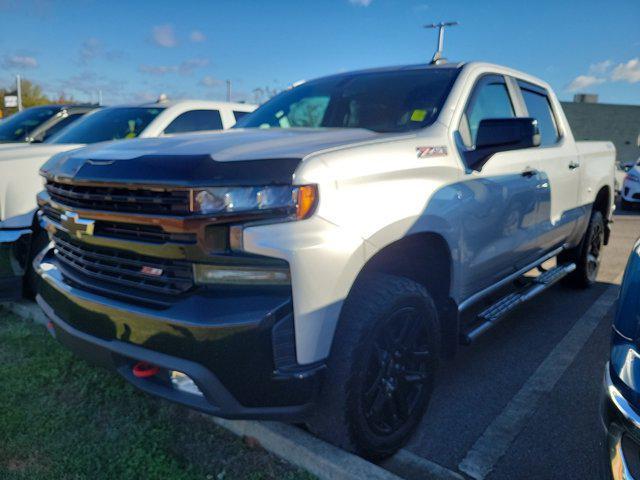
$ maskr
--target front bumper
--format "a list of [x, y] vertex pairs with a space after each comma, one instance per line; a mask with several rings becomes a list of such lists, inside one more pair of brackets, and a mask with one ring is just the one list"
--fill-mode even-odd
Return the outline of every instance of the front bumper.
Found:
[[606, 432], [606, 442], [607, 448], [606, 467], [608, 478], [615, 480], [640, 480], [640, 415], [627, 400], [618, 385], [612, 381], [610, 367], [608, 363], [605, 368], [604, 389], [601, 408], [602, 421]]
[[[323, 365], [292, 365], [293, 320], [290, 294], [271, 291], [249, 292], [230, 289], [226, 292], [197, 291], [163, 309], [128, 303], [93, 293], [76, 284], [68, 283], [62, 275], [52, 251], [47, 251], [35, 262], [42, 280], [37, 301], [51, 321], [50, 328], [59, 341], [83, 358], [116, 371], [128, 381], [144, 391], [211, 414], [227, 418], [268, 419], [287, 421], [302, 421], [313, 407], [323, 373]], [[175, 389], [168, 380], [169, 371], [177, 371], [188, 375], [202, 392], [202, 396]], [[160, 374], [150, 378], [137, 378], [132, 371], [133, 365], [141, 361], [160, 367]]]
[[22, 293], [23, 279], [27, 264], [29, 255], [32, 232], [30, 228], [24, 228], [22, 229], [12, 229], [0, 230], [0, 301], [4, 301], [15, 300], [21, 297]]
[[626, 181], [623, 186], [621, 193], [622, 198], [626, 201], [631, 202], [635, 202], [640, 203], [640, 182], [632, 182]]

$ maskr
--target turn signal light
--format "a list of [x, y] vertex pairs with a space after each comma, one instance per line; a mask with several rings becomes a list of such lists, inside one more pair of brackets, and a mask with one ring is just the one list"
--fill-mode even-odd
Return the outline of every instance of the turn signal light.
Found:
[[296, 218], [299, 220], [307, 218], [313, 213], [317, 202], [317, 185], [305, 185], [298, 187], [297, 209], [296, 214]]

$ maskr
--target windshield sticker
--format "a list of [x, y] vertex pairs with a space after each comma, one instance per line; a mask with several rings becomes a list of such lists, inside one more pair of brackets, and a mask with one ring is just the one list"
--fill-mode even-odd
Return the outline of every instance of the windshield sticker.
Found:
[[419, 109], [415, 109], [417, 110], [414, 110], [411, 116], [411, 121], [418, 122], [422, 122], [426, 118], [426, 114], [427, 114], [426, 110]]

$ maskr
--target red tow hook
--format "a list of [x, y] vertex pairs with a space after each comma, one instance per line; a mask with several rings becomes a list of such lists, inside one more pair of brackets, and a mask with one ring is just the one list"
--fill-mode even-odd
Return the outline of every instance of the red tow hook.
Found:
[[153, 365], [142, 361], [137, 363], [133, 366], [132, 371], [133, 375], [138, 378], [148, 378], [153, 376], [159, 373], [160, 369], [158, 366]]

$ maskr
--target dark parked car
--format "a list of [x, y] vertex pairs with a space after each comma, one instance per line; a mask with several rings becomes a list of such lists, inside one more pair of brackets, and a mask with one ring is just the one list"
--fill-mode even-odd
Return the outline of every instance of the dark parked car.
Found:
[[28, 108], [8, 118], [0, 124], [0, 143], [35, 142], [42, 142], [94, 109], [99, 108], [95, 105], [47, 105]]
[[618, 479], [640, 479], [640, 239], [635, 246], [628, 263], [623, 282], [613, 328], [610, 359], [605, 372], [605, 388], [603, 406], [603, 418], [607, 433], [608, 462], [609, 478]]

